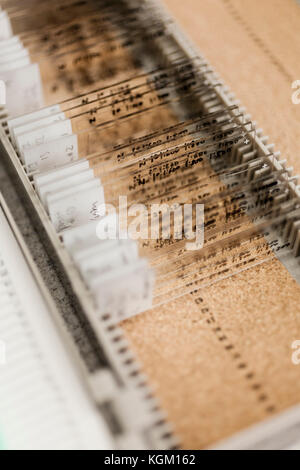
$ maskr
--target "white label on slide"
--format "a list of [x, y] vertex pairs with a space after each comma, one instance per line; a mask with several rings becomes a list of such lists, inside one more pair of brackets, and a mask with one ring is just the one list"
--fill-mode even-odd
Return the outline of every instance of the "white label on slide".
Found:
[[91, 169], [81, 172], [63, 179], [60, 179], [47, 185], [44, 185], [41, 187], [39, 192], [40, 198], [44, 206], [46, 206], [47, 198], [47, 194], [56, 194], [60, 191], [66, 188], [70, 187], [74, 188], [80, 184], [85, 182], [94, 180], [94, 171]]
[[3, 41], [0, 42], [0, 57], [1, 59], [6, 56], [9, 55], [14, 54], [24, 49], [23, 45], [19, 39], [18, 42], [14, 42], [6, 46], [2, 46], [2, 43]]
[[12, 30], [11, 24], [6, 12], [2, 11], [4, 12], [0, 12], [0, 40], [4, 40], [8, 39], [13, 35]]
[[98, 180], [94, 180], [94, 181], [80, 185], [67, 195], [67, 191], [61, 191], [61, 197], [48, 197], [47, 200], [50, 217], [56, 230], [60, 232], [69, 228], [79, 226], [88, 222], [96, 219], [99, 217], [98, 210], [99, 205], [104, 204], [104, 192], [103, 188]]
[[12, 51], [10, 50], [0, 55], [0, 67], [2, 68], [7, 63], [14, 62], [24, 58], [28, 58], [29, 57], [29, 53], [27, 49], [21, 47], [19, 50], [14, 50]]
[[11, 134], [12, 139], [15, 145], [17, 145], [16, 136], [18, 136], [29, 132], [33, 130], [38, 128], [42, 128], [50, 125], [56, 122], [65, 120], [66, 118], [65, 114], [63, 113], [57, 113], [59, 114], [54, 114], [40, 119], [40, 120], [27, 123], [13, 128]]
[[50, 115], [59, 113], [61, 110], [59, 105], [53, 105], [55, 106], [46, 107], [30, 113], [25, 114], [16, 118], [10, 119], [7, 124], [8, 124], [9, 131], [12, 132], [12, 129], [31, 122], [37, 121], [45, 117], [50, 116]]
[[7, 39], [0, 40], [0, 49], [2, 50], [7, 47], [10, 47], [16, 44], [21, 43], [19, 36], [14, 35], [14, 36], [11, 37]]
[[78, 159], [78, 146], [77, 135], [74, 134], [66, 136], [56, 140], [32, 147], [23, 151], [24, 164], [28, 172], [34, 172], [39, 171], [41, 172], [53, 169], [65, 164], [70, 163]]
[[65, 136], [72, 135], [72, 126], [70, 120], [63, 120], [54, 123], [50, 125], [43, 127], [39, 127], [28, 132], [20, 135], [15, 135], [16, 144], [22, 156], [23, 156], [23, 151], [31, 148], [37, 145], [42, 145]]
[[[76, 265], [80, 265], [92, 257], [102, 256], [106, 254], [114, 251], [120, 247], [125, 245], [125, 242], [128, 242], [128, 240], [119, 240], [117, 239], [113, 240], [109, 239], [105, 240], [99, 240], [98, 238], [92, 239], [90, 236], [87, 240], [83, 240], [86, 242], [85, 245], [81, 244], [83, 246], [78, 246], [78, 243], [76, 249], [72, 251], [72, 257]], [[77, 238], [76, 243], [83, 239]]]
[[2, 75], [9, 72], [16, 71], [19, 69], [23, 69], [25, 67], [31, 64], [29, 55], [26, 52], [25, 56], [20, 58], [15, 61], [9, 61], [2, 64], [0, 64], [0, 75], [1, 79], [3, 79]]
[[41, 174], [34, 175], [34, 182], [38, 193], [43, 186], [65, 178], [89, 169], [90, 168], [88, 160], [84, 159], [81, 159], [74, 162], [63, 165], [59, 168], [47, 171]]
[[90, 222], [86, 224], [67, 230], [62, 234], [62, 239], [65, 246], [70, 253], [74, 253], [87, 247], [100, 241], [97, 237], [96, 232], [99, 220], [95, 220], [97, 221]]
[[92, 288], [97, 301], [99, 315], [108, 314], [112, 315], [116, 324], [123, 320], [131, 317], [152, 308], [153, 291], [154, 281], [154, 273], [150, 268], [146, 260], [141, 259], [132, 265], [122, 267], [107, 276], [101, 276], [93, 281]]
[[[112, 249], [114, 250], [97, 253], [97, 246], [94, 253], [87, 258], [81, 259], [78, 266], [82, 275], [86, 280], [89, 285], [89, 281], [99, 275], [104, 275], [113, 270], [118, 269], [122, 266], [125, 266], [135, 262], [138, 258], [138, 254], [137, 243], [132, 240], [126, 240], [126, 243], [120, 245]], [[98, 244], [102, 244], [100, 240]]]
[[6, 84], [6, 94], [7, 102], [6, 106], [9, 112], [13, 117], [39, 109], [43, 106], [43, 94], [40, 73], [38, 64], [30, 64], [22, 68], [12, 71], [1, 72], [0, 79], [4, 80]]

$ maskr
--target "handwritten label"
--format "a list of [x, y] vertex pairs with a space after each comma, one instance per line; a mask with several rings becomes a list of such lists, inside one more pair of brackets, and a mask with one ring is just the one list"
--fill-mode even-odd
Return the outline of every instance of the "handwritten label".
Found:
[[47, 200], [48, 208], [50, 217], [57, 231], [60, 232], [69, 228], [78, 226], [97, 219], [99, 215], [97, 212], [98, 207], [102, 204], [104, 204], [104, 192], [103, 188], [98, 180], [97, 180], [79, 185], [76, 188], [72, 188], [62, 191], [57, 195], [48, 195]]
[[24, 151], [38, 145], [46, 144], [65, 136], [72, 135], [72, 126], [70, 120], [58, 120], [58, 121], [46, 126], [42, 127], [38, 127], [31, 130], [22, 134], [15, 134], [15, 138], [16, 144], [19, 150], [22, 157]]
[[17, 142], [16, 136], [20, 136], [20, 135], [28, 133], [36, 129], [41, 128], [52, 125], [53, 123], [64, 120], [66, 119], [65, 114], [61, 112], [62, 113], [59, 113], [44, 117], [37, 121], [36, 120], [32, 122], [26, 123], [12, 129], [11, 136], [11, 137], [13, 141], [16, 146], [18, 145]]
[[28, 172], [40, 171], [41, 172], [53, 169], [65, 164], [72, 162], [78, 159], [78, 146], [77, 135], [73, 134], [49, 142], [26, 149], [23, 150], [24, 163]]

